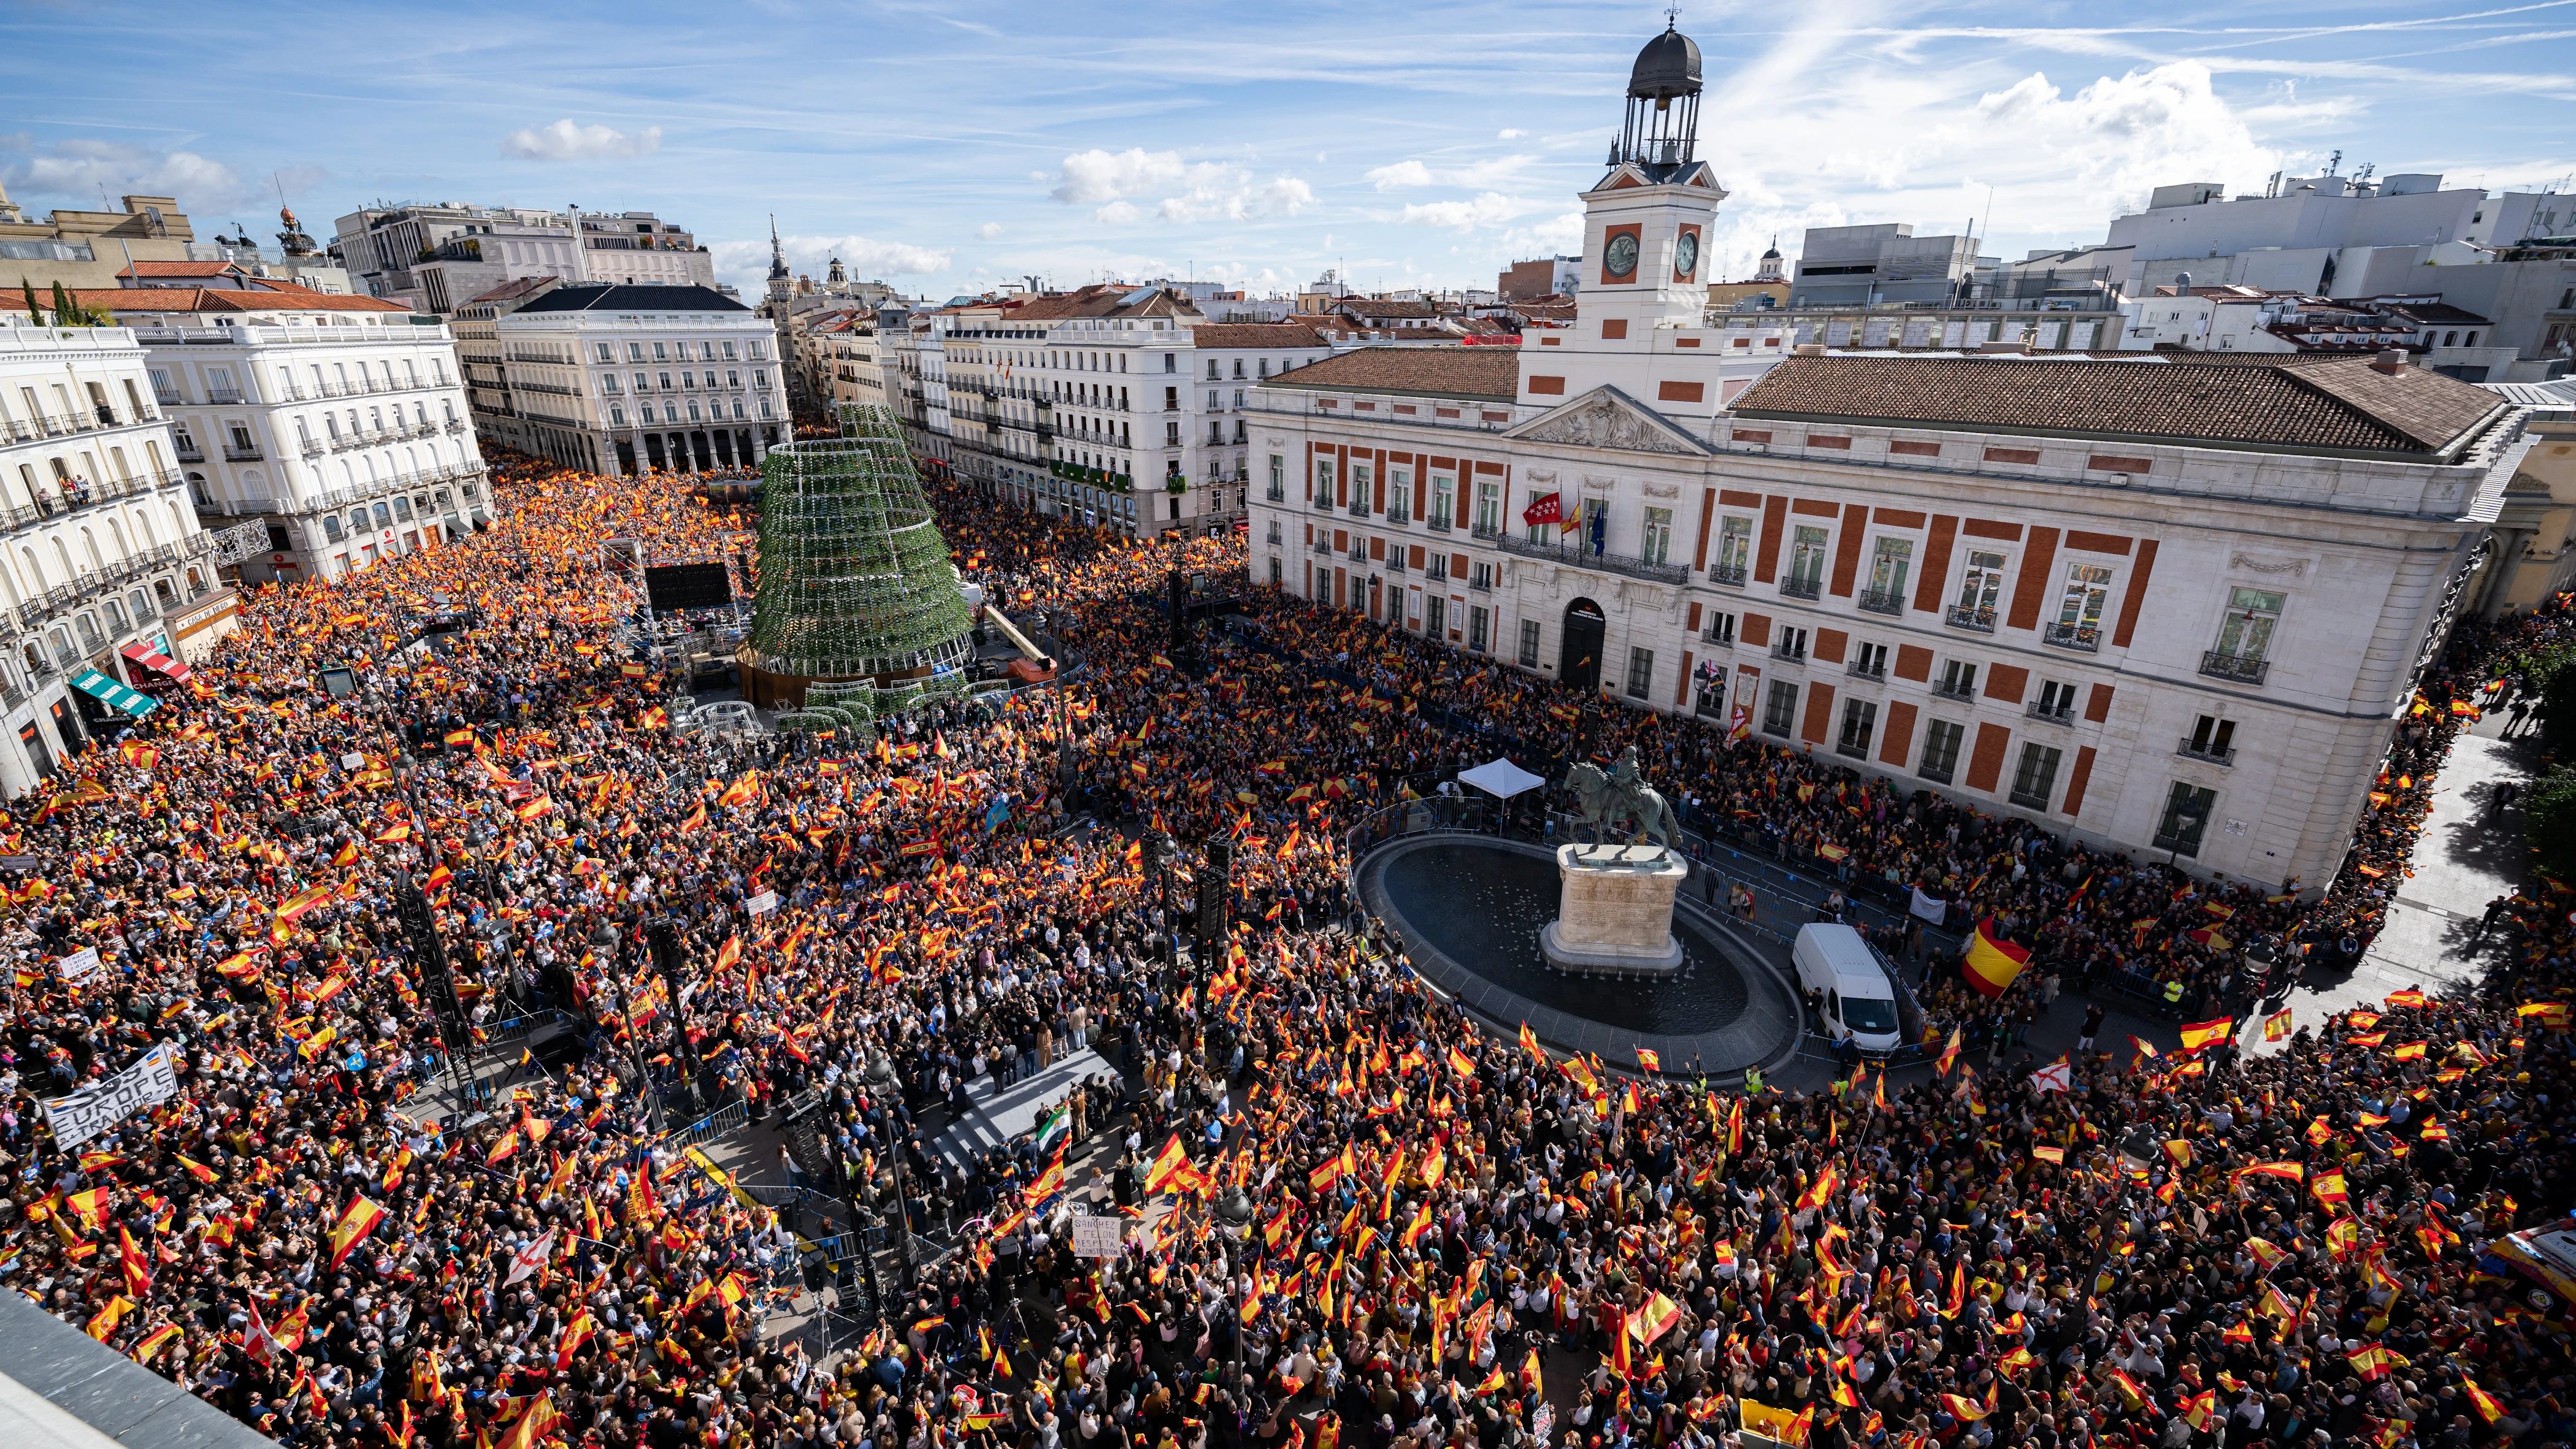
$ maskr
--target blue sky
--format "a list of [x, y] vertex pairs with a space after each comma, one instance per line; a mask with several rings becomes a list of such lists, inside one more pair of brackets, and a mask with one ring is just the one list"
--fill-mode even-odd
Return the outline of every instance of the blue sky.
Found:
[[[978, 3], [576, 3], [177, 4], [148, 0], [0, 0], [0, 179], [23, 207], [98, 206], [101, 191], [174, 193], [202, 229], [274, 231], [273, 173], [313, 232], [370, 199], [654, 209], [714, 247], [722, 278], [756, 290], [773, 211], [796, 266], [819, 275], [828, 254], [910, 291], [944, 297], [1035, 273], [1054, 285], [1184, 274], [1274, 290], [1339, 266], [1360, 286], [1490, 286], [1500, 263], [1575, 246], [1575, 192], [1597, 178], [1634, 52], [1664, 21], [1655, 5], [1572, 3], [1035, 5]], [[2333, 151], [2383, 172], [2443, 171], [2456, 183], [2535, 189], [2576, 175], [2576, 0], [2497, 5], [2308, 0], [2215, 4], [1907, 4], [1892, 0], [1691, 1], [1679, 20], [1707, 57], [1701, 148], [1732, 192], [1710, 250], [1716, 273], [1743, 277], [1774, 230], [1790, 253], [1804, 225], [1909, 220], [1920, 233], [1955, 231], [1991, 207], [1990, 254], [2083, 242], [2164, 182], [2210, 179], [2251, 192], [2274, 170], [2313, 174]]]

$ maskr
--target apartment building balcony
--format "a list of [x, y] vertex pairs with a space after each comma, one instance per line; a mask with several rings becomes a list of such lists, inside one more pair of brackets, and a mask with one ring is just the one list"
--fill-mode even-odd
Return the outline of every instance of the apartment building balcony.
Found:
[[1453, 531], [1453, 520], [1445, 514], [1434, 513], [1425, 519], [1427, 529], [1431, 532], [1445, 535]]
[[1740, 588], [1746, 585], [1748, 572], [1746, 567], [1738, 565], [1734, 566], [1721, 564], [1710, 566], [1708, 573], [1711, 583], [1723, 586]]
[[1973, 702], [1976, 696], [1974, 680], [1953, 681], [1944, 679], [1932, 682], [1930, 691], [1934, 697], [1961, 702]]
[[560, 396], [577, 397], [582, 395], [580, 389], [566, 385], [523, 379], [515, 381], [514, 386], [521, 390]]
[[178, 461], [188, 463], [200, 463], [206, 460], [201, 446], [189, 441], [174, 441], [174, 454]]
[[2204, 652], [2198, 672], [2203, 675], [2228, 682], [2256, 686], [2264, 684], [2268, 671], [2268, 661], [2259, 657], [2213, 650]]
[[1769, 652], [1770, 657], [1776, 660], [1804, 664], [1807, 660], [1807, 653], [1803, 647], [1786, 639], [1774, 641]]
[[1873, 663], [1856, 659], [1847, 664], [1847, 674], [1851, 677], [1884, 683], [1886, 676], [1886, 666], [1883, 660]]
[[1469, 531], [1472, 538], [1477, 540], [1491, 543], [1499, 540], [1504, 534], [1499, 524], [1488, 522], [1481, 522], [1471, 526]]
[[1864, 611], [1892, 617], [1901, 617], [1906, 607], [1904, 599], [1895, 591], [1871, 589], [1862, 591], [1858, 597], [1858, 607]]
[[2100, 641], [2099, 626], [2079, 624], [2049, 623], [2043, 627], [2042, 643], [2054, 647], [2088, 653], [2098, 652]]
[[1779, 593], [1784, 597], [1814, 602], [1821, 596], [1822, 586], [1821, 578], [1806, 579], [1790, 576], [1782, 579], [1779, 584]]
[[2073, 703], [2071, 699], [2066, 701], [2052, 704], [2045, 701], [2032, 701], [2026, 708], [2026, 718], [2036, 721], [2064, 725], [2074, 724]]
[[1347, 508], [1350, 515], [1357, 518], [1365, 518], [1371, 515], [1371, 508], [1369, 499], [1365, 495], [1352, 499]]
[[223, 455], [226, 460], [234, 462], [259, 461], [264, 459], [264, 452], [260, 445], [255, 443], [246, 447], [228, 444], [223, 447]]
[[1329, 538], [1319, 536], [1312, 546], [1312, 551], [1319, 555], [1331, 555], [1334, 550]]
[[309, 460], [323, 456], [327, 450], [324, 444], [308, 437], [298, 442], [298, 452], [302, 458]]
[[1985, 634], [1991, 634], [1995, 631], [1996, 618], [1995, 609], [1954, 606], [1945, 611], [1944, 623], [1950, 627]]
[[2182, 757], [2232, 768], [2236, 752], [2232, 747], [2200, 743], [2196, 743], [2191, 737], [2181, 737], [2178, 742], [2176, 754]]
[[184, 398], [174, 390], [155, 388], [155, 402], [164, 407], [184, 405]]
[[1494, 544], [1507, 553], [1672, 585], [1687, 584], [1691, 572], [1687, 566], [1654, 561], [1606, 552], [1590, 552], [1580, 544], [1546, 544], [1502, 534]]
[[212, 405], [236, 405], [245, 402], [244, 396], [238, 389], [210, 387], [207, 391], [207, 402]]

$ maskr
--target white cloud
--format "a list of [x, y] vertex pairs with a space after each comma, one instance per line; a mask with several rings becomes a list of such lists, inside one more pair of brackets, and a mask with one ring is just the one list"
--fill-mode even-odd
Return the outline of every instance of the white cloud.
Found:
[[1507, 229], [1502, 236], [1503, 248], [1516, 258], [1543, 255], [1549, 256], [1574, 254], [1580, 250], [1584, 234], [1585, 220], [1584, 214], [1576, 210], [1530, 226]]
[[[933, 275], [948, 270], [955, 251], [853, 235], [835, 236], [787, 235], [780, 242], [791, 272], [823, 278], [832, 259], [837, 257], [853, 279], [870, 279]], [[747, 297], [765, 288], [771, 251], [766, 237], [755, 240], [715, 242], [710, 248], [718, 276], [741, 287]]]
[[1512, 155], [1439, 170], [1419, 160], [1408, 160], [1374, 168], [1362, 174], [1380, 192], [1436, 185], [1469, 189], [1483, 189], [1509, 184], [1538, 158], [1526, 155]]
[[1509, 196], [1488, 190], [1467, 201], [1446, 201], [1405, 205], [1399, 218], [1403, 223], [1469, 229], [1489, 227], [1556, 204], [1552, 201]]
[[1159, 221], [1184, 224], [1202, 221], [1267, 219], [1296, 215], [1314, 204], [1312, 189], [1304, 180], [1281, 174], [1267, 182], [1254, 182], [1248, 173], [1232, 172], [1191, 187], [1187, 192], [1162, 200], [1156, 211]]
[[980, 240], [991, 241], [1002, 235], [1004, 231], [1002, 225], [996, 222], [986, 222], [978, 227], [975, 234]]
[[1097, 148], [1064, 157], [1056, 185], [1049, 194], [1058, 202], [1070, 205], [1091, 205], [1138, 195], [1179, 182], [1188, 170], [1177, 151], [1152, 152], [1133, 147], [1114, 153]]
[[1259, 182], [1249, 170], [1222, 162], [1186, 162], [1178, 152], [1147, 152], [1138, 147], [1115, 153], [1097, 148], [1065, 157], [1050, 195], [1061, 203], [1095, 206], [1090, 218], [1101, 225], [1136, 225], [1147, 213], [1137, 202], [1154, 199], [1152, 214], [1159, 221], [1178, 224], [1220, 220], [1240, 221], [1297, 215], [1315, 203], [1310, 185], [1301, 179], [1284, 174]]
[[523, 128], [502, 139], [500, 149], [505, 156], [544, 161], [576, 161], [638, 157], [659, 151], [663, 132], [657, 125], [629, 135], [600, 124], [580, 126], [567, 117], [542, 128]]
[[1524, 128], [1504, 128], [1497, 133], [1497, 139], [1506, 141], [1520, 138], [1528, 133]]
[[245, 183], [228, 165], [186, 150], [159, 151], [113, 142], [82, 138], [64, 140], [45, 153], [35, 153], [27, 136], [0, 137], [0, 151], [26, 151], [0, 164], [0, 178], [10, 190], [24, 195], [69, 197], [75, 208], [90, 209], [100, 205], [102, 188], [108, 193], [164, 195], [178, 198], [183, 211], [236, 205], [259, 199], [258, 187]]
[[2070, 98], [2036, 71], [2005, 90], [1983, 94], [1974, 110], [1978, 123], [1992, 134], [2017, 136], [2053, 164], [2066, 183], [2095, 195], [2110, 208], [2142, 207], [2151, 188], [2174, 180], [2247, 178], [2264, 174], [2277, 165], [2278, 152], [2257, 143], [2244, 118], [2212, 90], [2210, 70], [2196, 61], [2182, 61], [2112, 78], [2099, 78]]

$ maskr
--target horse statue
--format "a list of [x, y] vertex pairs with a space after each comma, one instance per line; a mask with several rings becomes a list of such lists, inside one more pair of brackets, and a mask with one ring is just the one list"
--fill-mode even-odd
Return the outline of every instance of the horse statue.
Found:
[[1672, 818], [1670, 806], [1661, 794], [1643, 782], [1633, 746], [1606, 773], [1587, 761], [1577, 763], [1568, 771], [1566, 785], [1579, 802], [1582, 823], [1589, 828], [1594, 846], [1601, 843], [1606, 830], [1613, 822], [1628, 827], [1629, 840], [1649, 839], [1669, 849], [1671, 843], [1668, 825]]

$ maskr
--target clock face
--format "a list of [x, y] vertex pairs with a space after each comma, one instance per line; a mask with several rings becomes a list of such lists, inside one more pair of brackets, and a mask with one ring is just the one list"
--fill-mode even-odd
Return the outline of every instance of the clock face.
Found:
[[1697, 234], [1684, 232], [1678, 239], [1675, 258], [1675, 271], [1677, 276], [1687, 279], [1695, 270], [1699, 241]]
[[1609, 276], [1626, 277], [1635, 271], [1639, 249], [1636, 236], [1624, 233], [1609, 240], [1606, 252], [1606, 266]]

